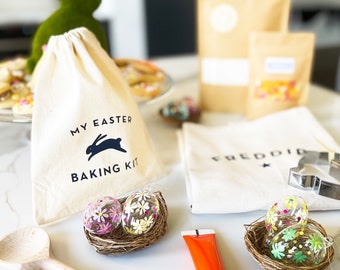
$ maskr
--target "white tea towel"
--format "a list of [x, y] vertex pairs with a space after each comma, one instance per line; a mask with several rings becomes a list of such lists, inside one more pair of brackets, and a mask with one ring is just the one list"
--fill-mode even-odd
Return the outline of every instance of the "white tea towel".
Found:
[[184, 124], [178, 135], [182, 158], [185, 166], [187, 192], [192, 213], [236, 213], [257, 210], [267, 210], [276, 201], [287, 195], [296, 194], [303, 197], [311, 210], [340, 209], [340, 200], [331, 199], [288, 186], [289, 168], [296, 167], [305, 150], [339, 152], [340, 147], [318, 122], [307, 108], [299, 107], [264, 117], [254, 121], [226, 126], [211, 127], [190, 123]]

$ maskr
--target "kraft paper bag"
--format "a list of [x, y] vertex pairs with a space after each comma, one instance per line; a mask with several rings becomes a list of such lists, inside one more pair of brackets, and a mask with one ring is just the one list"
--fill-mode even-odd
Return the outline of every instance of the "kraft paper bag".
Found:
[[255, 33], [250, 34], [249, 49], [249, 61], [250, 69], [249, 86], [246, 113], [248, 119], [253, 119], [275, 112], [298, 106], [306, 105], [308, 98], [308, 90], [313, 60], [315, 36], [315, 33], [285, 33], [269, 32]]
[[263, 117], [252, 121], [224, 126], [209, 127], [197, 124], [187, 123], [183, 125], [183, 129], [179, 134], [179, 142], [186, 175], [186, 185], [188, 198], [192, 213], [197, 214], [209, 214], [238, 213], [259, 210], [268, 210], [275, 201], [282, 199], [286, 196], [295, 194], [304, 198], [310, 210], [329, 210], [340, 209], [340, 201], [315, 194], [314, 192], [301, 190], [288, 185], [289, 169], [296, 166], [304, 154], [304, 150], [326, 152], [334, 152], [339, 153], [340, 147], [329, 134], [318, 122], [306, 107], [297, 107]]
[[199, 0], [197, 13], [198, 23], [198, 49], [200, 76], [200, 98], [202, 109], [209, 111], [226, 112], [245, 113], [247, 92], [248, 88], [249, 72], [248, 52], [249, 34], [254, 31], [276, 31], [283, 32], [287, 31], [290, 11], [291, 0]]
[[34, 212], [37, 223], [42, 224], [60, 220], [83, 210], [89, 202], [107, 195], [117, 197], [155, 181], [164, 175], [164, 167], [151, 140], [147, 129], [128, 86], [114, 62], [101, 47], [94, 34], [85, 28], [78, 28], [59, 36], [52, 36], [34, 74], [35, 80], [35, 103], [32, 122], [32, 172]]

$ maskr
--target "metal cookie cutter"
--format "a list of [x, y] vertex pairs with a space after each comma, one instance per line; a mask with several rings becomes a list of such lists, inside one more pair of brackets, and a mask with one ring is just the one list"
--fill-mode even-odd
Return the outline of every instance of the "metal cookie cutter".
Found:
[[[301, 189], [308, 191], [312, 191], [320, 195], [334, 199], [340, 200], [340, 154], [338, 153], [324, 152], [306, 151], [305, 155], [299, 160], [298, 167], [294, 167], [290, 169], [289, 178], [289, 185]], [[328, 168], [328, 173], [318, 173], [317, 168], [311, 173], [305, 168], [309, 166], [311, 166], [315, 168], [319, 167]]]

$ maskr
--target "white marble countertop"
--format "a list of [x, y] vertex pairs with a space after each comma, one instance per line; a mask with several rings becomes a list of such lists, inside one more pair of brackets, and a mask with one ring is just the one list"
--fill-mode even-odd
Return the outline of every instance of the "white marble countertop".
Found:
[[[149, 105], [141, 107], [142, 114], [169, 173], [165, 178], [160, 180], [154, 184], [163, 194], [167, 203], [169, 213], [168, 222], [168, 231], [156, 244], [143, 250], [118, 257], [113, 257], [97, 254], [93, 248], [89, 245], [83, 233], [81, 213], [60, 222], [44, 226], [50, 237], [54, 256], [59, 260], [75, 269], [83, 270], [134, 269], [195, 269], [190, 255], [181, 235], [181, 231], [198, 228], [211, 228], [216, 231], [219, 249], [226, 269], [240, 270], [261, 269], [248, 253], [243, 240], [245, 232], [244, 224], [249, 224], [266, 213], [261, 211], [239, 214], [209, 215], [194, 215], [190, 213], [185, 187], [184, 172], [179, 155], [176, 134], [177, 128], [165, 124], [157, 115], [158, 108], [169, 100], [188, 95], [198, 98], [197, 61], [196, 56], [182, 56], [184, 57], [159, 59], [154, 61], [165, 69], [174, 79], [175, 83], [172, 91], [165, 97]], [[30, 168], [30, 124], [22, 124], [0, 123], [0, 238], [16, 229], [34, 224], [32, 214]], [[340, 94], [312, 85], [308, 107], [320, 122], [333, 137], [340, 143]], [[335, 257], [330, 269], [340, 269], [340, 225], [339, 221], [340, 211], [311, 212], [311, 218], [322, 224], [329, 234], [335, 237]], [[246, 121], [243, 116], [234, 114], [203, 113], [202, 124], [210, 125], [225, 124], [242, 121]]]

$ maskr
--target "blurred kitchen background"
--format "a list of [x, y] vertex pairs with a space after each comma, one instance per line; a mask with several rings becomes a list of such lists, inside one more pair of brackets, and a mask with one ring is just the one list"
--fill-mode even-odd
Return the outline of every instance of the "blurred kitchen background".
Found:
[[[175, 55], [196, 54], [196, 0], [104, 0], [94, 16], [101, 21], [109, 39], [110, 47], [110, 54], [114, 57], [127, 57], [147, 59]], [[316, 33], [316, 44], [314, 62], [312, 74], [312, 82], [336, 90], [340, 92], [340, 0], [292, 0], [290, 31], [311, 31]], [[0, 59], [17, 55], [26, 55], [29, 51], [32, 36], [38, 24], [59, 7], [59, 0], [0, 0]]]

